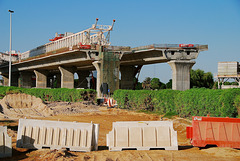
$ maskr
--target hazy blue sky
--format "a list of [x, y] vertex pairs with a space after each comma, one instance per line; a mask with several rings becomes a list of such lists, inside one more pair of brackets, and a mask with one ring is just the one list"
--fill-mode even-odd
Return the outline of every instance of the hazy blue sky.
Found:
[[[209, 50], [200, 53], [193, 68], [212, 72], [213, 74], [217, 73], [217, 62], [222, 61], [240, 61], [239, 57], [240, 53], [240, 0], [144, 0], [121, 0], [117, 1], [111, 0], [84, 0], [34, 0], [0, 0], [0, 51], [3, 52], [9, 50], [9, 9], [16, 11], [12, 16], [13, 34], [13, 49], [22, 52], [29, 50], [43, 44], [47, 43], [50, 38], [54, 37], [55, 32], [63, 33], [66, 32], [78, 32], [88, 28], [95, 23], [95, 18], [99, 18], [99, 24], [111, 24], [113, 19], [116, 19], [114, 30], [111, 34], [111, 39], [112, 45], [127, 46], [134, 47], [156, 43], [164, 44], [167, 43], [186, 43], [209, 44]], [[140, 82], [147, 77], [158, 77], [162, 81], [166, 83], [171, 77], [171, 67], [166, 63], [159, 64], [144, 66], [140, 75]]]

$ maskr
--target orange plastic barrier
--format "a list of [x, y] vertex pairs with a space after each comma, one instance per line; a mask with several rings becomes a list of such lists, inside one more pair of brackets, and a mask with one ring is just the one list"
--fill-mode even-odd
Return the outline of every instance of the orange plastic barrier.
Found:
[[187, 127], [187, 138], [191, 138], [191, 143], [193, 146], [204, 147], [207, 145], [216, 145], [219, 147], [223, 147], [240, 148], [240, 119], [236, 118], [225, 118], [211, 117], [207, 117], [193, 116], [192, 119], [192, 127]]

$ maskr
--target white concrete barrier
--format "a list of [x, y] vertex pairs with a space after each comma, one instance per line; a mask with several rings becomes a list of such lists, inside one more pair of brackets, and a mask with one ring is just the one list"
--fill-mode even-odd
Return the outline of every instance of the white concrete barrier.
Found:
[[7, 126], [0, 126], [0, 158], [9, 157], [13, 156], [12, 155], [12, 138], [8, 136], [7, 131]]
[[40, 149], [45, 148], [56, 149], [67, 148], [71, 151], [81, 151], [88, 152], [92, 150], [97, 150], [98, 146], [99, 124], [85, 123], [70, 122], [56, 121], [41, 120], [27, 119], [20, 119], [18, 127], [17, 144], [17, 148]]
[[155, 148], [165, 148], [165, 150], [178, 150], [177, 133], [173, 128], [173, 122], [171, 121], [132, 121], [130, 122], [113, 122], [113, 129], [107, 135], [107, 147], [108, 145], [110, 151], [120, 151], [123, 149], [134, 149], [132, 148], [139, 150], [149, 150]]

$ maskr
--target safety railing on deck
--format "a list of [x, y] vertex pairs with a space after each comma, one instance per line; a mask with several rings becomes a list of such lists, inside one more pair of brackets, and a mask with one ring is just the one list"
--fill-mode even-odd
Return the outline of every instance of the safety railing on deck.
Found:
[[[113, 20], [113, 24], [111, 25], [97, 25], [98, 18], [97, 20], [96, 18], [96, 23], [90, 28], [74, 34], [64, 37], [55, 41], [50, 42], [44, 45], [40, 46], [36, 48], [25, 52], [21, 54], [21, 59], [24, 59], [35, 56], [45, 53], [57, 50], [63, 48], [68, 47], [72, 47], [79, 44], [80, 43], [83, 45], [90, 45], [94, 44], [103, 45], [110, 45], [109, 39], [110, 31], [112, 30], [115, 20]], [[105, 37], [104, 33], [106, 33], [107, 31], [107, 35]]]
[[83, 31], [78, 33], [77, 33], [63, 38], [46, 44], [38, 47], [34, 49], [27, 51], [21, 54], [21, 59], [26, 59], [26, 58], [42, 54], [48, 52], [60, 49], [66, 47], [73, 47], [74, 45], [78, 45], [79, 43], [86, 44], [95, 44], [99, 43], [99, 39], [100, 41], [102, 40], [103, 45], [106, 45], [104, 39], [105, 41], [105, 37], [104, 35], [100, 35], [101, 37], [99, 38], [98, 34], [96, 34], [90, 35], [89, 32], [85, 31]]

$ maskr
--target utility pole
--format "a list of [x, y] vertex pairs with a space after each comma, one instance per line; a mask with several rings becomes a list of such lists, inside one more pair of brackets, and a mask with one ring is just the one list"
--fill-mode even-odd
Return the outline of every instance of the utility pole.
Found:
[[10, 45], [9, 60], [9, 86], [11, 86], [11, 61], [12, 47], [12, 13], [13, 13], [15, 12], [11, 10], [7, 10], [10, 12]]

